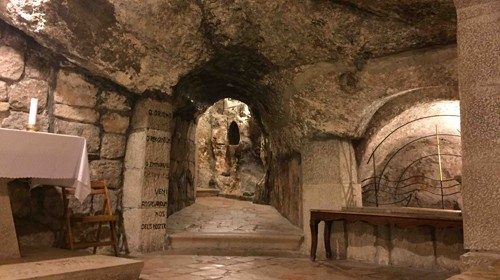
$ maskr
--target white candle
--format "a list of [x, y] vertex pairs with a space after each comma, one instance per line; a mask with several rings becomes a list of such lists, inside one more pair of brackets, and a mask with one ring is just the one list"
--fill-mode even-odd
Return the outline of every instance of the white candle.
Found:
[[36, 120], [38, 105], [38, 100], [35, 98], [31, 98], [31, 99], [28, 124], [30, 125], [34, 125], [36, 124]]

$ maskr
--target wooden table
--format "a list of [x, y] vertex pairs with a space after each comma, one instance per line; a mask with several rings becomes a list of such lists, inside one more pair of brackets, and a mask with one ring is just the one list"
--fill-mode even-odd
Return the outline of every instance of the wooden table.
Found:
[[411, 208], [412, 212], [404, 212], [404, 208], [397, 209], [402, 212], [383, 211], [389, 209], [366, 207], [368, 208], [357, 208], [342, 210], [318, 210], [314, 209], [310, 211], [310, 227], [312, 239], [311, 245], [310, 258], [313, 262], [316, 256], [318, 237], [318, 226], [321, 221], [325, 221], [324, 238], [326, 256], [329, 260], [332, 256], [330, 240], [332, 225], [333, 221], [343, 221], [345, 224], [349, 222], [354, 222], [361, 221], [376, 225], [397, 225], [403, 227], [413, 227], [425, 225], [432, 226], [436, 228], [463, 227], [462, 217], [458, 211], [448, 210], [425, 210], [419, 211]]
[[81, 202], [90, 192], [90, 179], [86, 145], [86, 140], [81, 137], [46, 133], [30, 132], [6, 129], [0, 129], [0, 248], [0, 260], [19, 258], [20, 254], [11, 208], [10, 199], [8, 193], [8, 182], [18, 178], [32, 178], [32, 188], [36, 185], [56, 185], [74, 188], [78, 194], [78, 198]]

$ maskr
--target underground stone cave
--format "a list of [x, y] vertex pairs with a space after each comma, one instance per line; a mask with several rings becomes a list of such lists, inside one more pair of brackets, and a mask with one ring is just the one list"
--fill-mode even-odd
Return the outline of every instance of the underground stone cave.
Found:
[[7, 0], [0, 4], [0, 227], [0, 279], [436, 279], [496, 279], [500, 277], [499, 152], [499, 88], [500, 2], [493, 0], [284, 1], [98, 0], [94, 1], [72, 0], [21, 1]]

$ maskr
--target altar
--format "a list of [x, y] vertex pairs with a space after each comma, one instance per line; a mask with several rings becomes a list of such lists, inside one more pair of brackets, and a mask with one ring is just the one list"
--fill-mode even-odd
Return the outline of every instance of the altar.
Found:
[[5, 129], [0, 129], [0, 257], [0, 261], [8, 259], [19, 258], [20, 254], [11, 208], [7, 184], [14, 179], [25, 178], [31, 179], [31, 188], [45, 185], [50, 185], [74, 188], [76, 197], [81, 203], [90, 193], [90, 174], [87, 153], [86, 140], [81, 137], [38, 132], [33, 132]]

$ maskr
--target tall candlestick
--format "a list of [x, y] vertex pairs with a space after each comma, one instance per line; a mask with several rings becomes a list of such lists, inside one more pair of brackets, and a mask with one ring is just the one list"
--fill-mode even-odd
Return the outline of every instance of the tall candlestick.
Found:
[[36, 120], [38, 105], [38, 100], [35, 98], [31, 98], [30, 108], [29, 115], [28, 125], [34, 126], [36, 124]]

